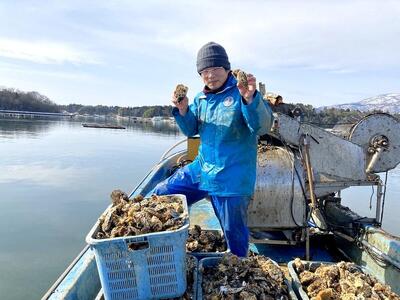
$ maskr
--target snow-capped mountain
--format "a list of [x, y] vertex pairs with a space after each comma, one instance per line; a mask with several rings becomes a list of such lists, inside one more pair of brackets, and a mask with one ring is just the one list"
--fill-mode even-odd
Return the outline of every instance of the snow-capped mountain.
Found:
[[358, 102], [328, 106], [326, 106], [327, 108], [332, 107], [340, 109], [348, 109], [353, 110], [366, 111], [379, 110], [391, 113], [400, 113], [400, 94], [393, 93], [389, 94], [385, 94], [372, 97], [368, 98]]

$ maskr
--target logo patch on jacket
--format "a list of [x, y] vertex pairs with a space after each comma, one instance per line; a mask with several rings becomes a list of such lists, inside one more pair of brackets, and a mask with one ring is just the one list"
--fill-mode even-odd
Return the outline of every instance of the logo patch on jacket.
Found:
[[234, 101], [233, 97], [230, 96], [226, 97], [223, 101], [223, 105], [226, 107], [228, 107], [232, 105]]

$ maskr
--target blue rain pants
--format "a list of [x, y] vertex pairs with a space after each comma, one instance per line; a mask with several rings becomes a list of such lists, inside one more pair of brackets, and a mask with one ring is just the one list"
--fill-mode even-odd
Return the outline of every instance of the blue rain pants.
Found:
[[247, 210], [250, 199], [249, 196], [226, 196], [209, 195], [207, 191], [199, 190], [199, 182], [194, 181], [195, 176], [191, 175], [190, 164], [176, 171], [173, 175], [156, 186], [153, 193], [157, 195], [176, 194], [183, 194], [186, 196], [188, 205], [189, 206], [205, 197], [210, 196], [214, 212], [219, 221], [229, 248], [233, 254], [242, 257], [246, 257], [249, 245], [249, 231], [247, 225]]

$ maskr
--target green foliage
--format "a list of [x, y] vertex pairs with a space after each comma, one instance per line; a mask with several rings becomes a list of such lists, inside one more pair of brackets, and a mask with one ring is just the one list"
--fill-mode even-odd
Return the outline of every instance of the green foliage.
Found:
[[151, 108], [146, 109], [143, 114], [143, 117], [148, 118], [153, 117], [154, 115], [155, 110], [152, 106]]

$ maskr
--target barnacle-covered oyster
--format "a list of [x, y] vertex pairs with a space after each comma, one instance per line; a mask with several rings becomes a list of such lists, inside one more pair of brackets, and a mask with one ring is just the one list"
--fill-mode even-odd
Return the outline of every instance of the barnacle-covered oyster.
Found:
[[178, 84], [175, 89], [174, 94], [174, 96], [176, 100], [178, 103], [182, 101], [186, 96], [187, 95], [188, 87], [182, 84]]
[[225, 254], [218, 265], [213, 267], [205, 266], [200, 271], [203, 275], [202, 287], [203, 299], [280, 299], [284, 300], [289, 298], [288, 288], [285, 282], [283, 271], [268, 258], [263, 256], [254, 256], [246, 258], [240, 258], [232, 254]]
[[303, 272], [305, 269], [304, 265], [300, 258], [295, 258], [294, 262], [294, 266], [298, 272]]
[[239, 69], [237, 69], [232, 72], [232, 73], [240, 84], [245, 88], [247, 89], [248, 87], [248, 83], [247, 74], [243, 71]]
[[336, 264], [322, 264], [320, 265], [314, 264], [307, 268], [297, 257], [294, 262], [294, 267], [299, 277], [304, 290], [306, 291], [311, 300], [346, 299], [374, 299], [378, 300], [389, 299], [395, 299], [400, 300], [400, 297], [391, 291], [391, 288], [387, 285], [379, 283], [374, 277], [364, 273], [354, 263], [344, 262], [343, 261]]
[[189, 229], [189, 235], [187, 240], [186, 247], [187, 251], [192, 252], [223, 252], [227, 250], [227, 248], [225, 240], [219, 231], [211, 230], [203, 230], [199, 225], [195, 225], [193, 228]]
[[100, 225], [99, 230], [96, 234], [97, 239], [111, 238], [125, 236], [133, 236], [141, 234], [171, 230], [175, 230], [181, 227], [185, 222], [188, 217], [184, 212], [183, 204], [180, 198], [175, 196], [158, 196], [154, 195], [150, 198], [145, 199], [141, 196], [137, 196], [131, 201], [125, 193], [119, 190], [116, 190], [111, 193], [111, 197], [113, 205], [100, 217], [99, 221]]
[[124, 192], [118, 189], [113, 191], [112, 192], [110, 196], [112, 200], [113, 206], [115, 206], [123, 202], [129, 201], [129, 199], [128, 195]]

